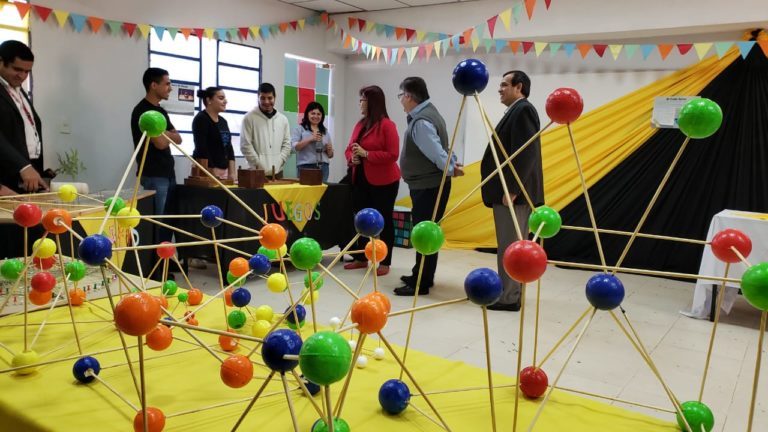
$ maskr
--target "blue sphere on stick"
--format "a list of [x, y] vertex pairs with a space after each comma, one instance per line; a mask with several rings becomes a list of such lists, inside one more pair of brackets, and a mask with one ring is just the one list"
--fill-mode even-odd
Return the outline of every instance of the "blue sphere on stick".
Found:
[[586, 284], [586, 295], [589, 302], [596, 308], [602, 310], [611, 310], [619, 306], [623, 300], [625, 295], [625, 290], [621, 281], [616, 276], [605, 273], [600, 273], [591, 277]]
[[212, 205], [208, 205], [201, 210], [201, 222], [205, 227], [212, 228], [218, 227], [222, 222], [216, 218], [223, 218], [223, 211], [218, 206]]
[[368, 237], [374, 237], [381, 233], [384, 227], [384, 218], [378, 210], [371, 208], [364, 208], [357, 212], [354, 218], [354, 225], [357, 232], [361, 235]]
[[271, 264], [270, 260], [266, 255], [260, 254], [254, 254], [249, 260], [249, 266], [255, 273], [260, 274], [265, 274], [269, 272], [271, 268]]
[[89, 383], [95, 380], [95, 376], [85, 374], [88, 370], [92, 370], [92, 374], [98, 375], [101, 369], [100, 364], [94, 357], [89, 356], [85, 356], [76, 361], [73, 366], [73, 375], [80, 383]]
[[462, 61], [455, 67], [452, 77], [452, 81], [455, 89], [461, 94], [465, 96], [471, 96], [484, 90], [488, 84], [489, 78], [489, 73], [485, 65], [479, 60], [470, 58]]
[[286, 372], [294, 369], [299, 363], [298, 359], [294, 360], [290, 359], [285, 359], [283, 355], [294, 355], [298, 356], [303, 343], [301, 339], [295, 332], [285, 329], [280, 329], [272, 332], [265, 338], [262, 348], [262, 357], [266, 365], [271, 369], [278, 372]]
[[379, 392], [379, 402], [385, 412], [394, 415], [399, 414], [407, 408], [411, 395], [409, 388], [403, 381], [396, 379], [390, 379], [381, 386]]
[[291, 324], [296, 324], [296, 317], [298, 317], [298, 321], [301, 322], [305, 320], [306, 314], [306, 308], [302, 305], [295, 305], [295, 315], [290, 306], [285, 310], [286, 317], [286, 321]]
[[488, 268], [479, 268], [470, 272], [465, 279], [464, 286], [465, 292], [468, 298], [474, 303], [481, 306], [487, 306], [496, 303], [501, 296], [503, 291], [502, 281], [497, 272]]
[[251, 298], [251, 293], [247, 289], [243, 288], [237, 288], [232, 292], [231, 297], [232, 304], [237, 307], [243, 307], [247, 306], [250, 302]]
[[111, 258], [112, 254], [112, 243], [106, 236], [98, 234], [94, 234], [83, 239], [78, 247], [78, 251], [80, 259], [89, 265], [98, 266], [104, 264], [107, 259]]

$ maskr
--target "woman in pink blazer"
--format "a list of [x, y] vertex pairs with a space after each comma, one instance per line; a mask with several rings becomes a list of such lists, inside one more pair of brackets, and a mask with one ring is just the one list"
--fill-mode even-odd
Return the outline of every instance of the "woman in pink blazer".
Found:
[[[363, 117], [354, 127], [345, 155], [348, 163], [352, 168], [352, 196], [353, 210], [356, 212], [364, 208], [374, 208], [382, 214], [385, 222], [380, 238], [386, 243], [389, 253], [377, 269], [377, 275], [382, 276], [388, 274], [394, 245], [394, 230], [392, 216], [400, 179], [400, 170], [397, 164], [399, 157], [399, 136], [395, 123], [389, 119], [386, 109], [385, 98], [382, 89], [377, 86], [370, 86], [360, 89], [360, 109]], [[367, 268], [367, 261], [363, 253], [354, 255], [355, 261], [344, 265], [345, 269]], [[363, 250], [369, 239], [358, 240], [357, 250]]]

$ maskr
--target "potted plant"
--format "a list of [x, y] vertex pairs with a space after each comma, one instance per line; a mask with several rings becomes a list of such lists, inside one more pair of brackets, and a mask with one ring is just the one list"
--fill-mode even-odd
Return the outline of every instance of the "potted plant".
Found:
[[55, 171], [56, 175], [61, 174], [73, 180], [69, 182], [52, 182], [51, 186], [52, 190], [57, 190], [60, 185], [65, 184], [71, 184], [76, 187], [79, 193], [85, 194], [89, 192], [87, 183], [75, 182], [75, 180], [80, 175], [86, 171], [86, 167], [80, 158], [77, 148], [68, 149], [63, 155], [57, 152], [57, 155], [59, 166]]

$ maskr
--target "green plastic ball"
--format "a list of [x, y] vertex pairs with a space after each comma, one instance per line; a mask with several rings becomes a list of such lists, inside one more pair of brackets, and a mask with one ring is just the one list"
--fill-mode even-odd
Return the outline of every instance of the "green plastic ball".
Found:
[[437, 223], [430, 221], [422, 221], [415, 225], [411, 232], [411, 239], [413, 247], [420, 253], [424, 255], [431, 255], [437, 253], [442, 246], [445, 240], [443, 232], [441, 228]]
[[742, 276], [741, 283], [741, 287], [742, 293], [746, 300], [755, 307], [763, 311], [768, 311], [768, 262], [762, 262], [747, 269]]
[[151, 138], [157, 137], [163, 134], [166, 130], [167, 122], [164, 115], [157, 111], [151, 110], [143, 113], [139, 119], [139, 129], [147, 134]]
[[277, 251], [275, 250], [268, 249], [263, 246], [259, 246], [258, 253], [264, 255], [271, 260], [277, 259]]
[[[240, 278], [238, 277], [237, 277], [230, 272], [228, 271], [226, 276], [227, 280], [230, 285], [232, 284]], [[243, 278], [233, 286], [238, 287], [240, 287], [244, 285], [246, 281], [246, 278]]]
[[[112, 215], [117, 215], [119, 211], [126, 207], [125, 202], [122, 198], [118, 197], [115, 199], [115, 203], [110, 213]], [[105, 202], [104, 208], [106, 212], [108, 210], [112, 202], [113, 198], [109, 197]]]
[[186, 291], [184, 292], [179, 293], [177, 297], [179, 302], [183, 303], [187, 302], [188, 298], [188, 294]]
[[[334, 417], [333, 422], [334, 432], [350, 432], [350, 427], [346, 421], [338, 417]], [[327, 432], [329, 429], [325, 419], [318, 419], [313, 425], [310, 432]]]
[[69, 278], [69, 280], [74, 282], [82, 280], [85, 277], [87, 268], [85, 264], [82, 261], [76, 260], [68, 262], [65, 266], [65, 273]]
[[162, 289], [162, 294], [167, 296], [171, 296], [175, 294], [177, 292], [178, 286], [176, 282], [172, 280], [168, 280], [163, 284]]
[[19, 278], [24, 267], [23, 261], [13, 258], [15, 259], [9, 259], [3, 262], [2, 266], [0, 266], [0, 273], [2, 277], [8, 280], [15, 280]]
[[343, 336], [331, 331], [322, 331], [314, 334], [307, 339], [302, 346], [299, 356], [299, 366], [307, 379], [319, 385], [329, 385], [342, 379], [349, 370], [352, 357], [352, 352], [349, 344]]
[[723, 119], [722, 111], [718, 104], [709, 99], [703, 98], [696, 98], [687, 102], [680, 110], [677, 122], [678, 126], [682, 133], [691, 138], [698, 139], [706, 138], [714, 134], [719, 128]]
[[[313, 289], [317, 290], [321, 289], [324, 283], [324, 279], [321, 277], [319, 272], [313, 271], [312, 273]], [[310, 285], [310, 280], [308, 275], [304, 275], [304, 284], [305, 288], [309, 289]]]
[[310, 270], [316, 266], [322, 259], [322, 249], [317, 241], [308, 237], [300, 238], [292, 244], [289, 252], [291, 261], [296, 268], [302, 270]]
[[[714, 417], [712, 412], [709, 407], [702, 403], [697, 401], [688, 401], [681, 404], [682, 411], [684, 416], [692, 430], [697, 432], [702, 431], [702, 425], [707, 432], [709, 432], [714, 428]], [[681, 430], [687, 430], [683, 421], [679, 414], [676, 416], [677, 422]]]
[[237, 309], [238, 310], [233, 310], [228, 314], [227, 319], [228, 324], [230, 328], [236, 329], [240, 329], [245, 325], [247, 318], [245, 313], [241, 310]]
[[[556, 235], [561, 228], [562, 220], [558, 212], [552, 208], [547, 206], [540, 206], [533, 211], [529, 217], [528, 223], [530, 231], [533, 233], [539, 231], [539, 237], [544, 238], [550, 238]], [[540, 231], [539, 228], [542, 223], [544, 224]]]

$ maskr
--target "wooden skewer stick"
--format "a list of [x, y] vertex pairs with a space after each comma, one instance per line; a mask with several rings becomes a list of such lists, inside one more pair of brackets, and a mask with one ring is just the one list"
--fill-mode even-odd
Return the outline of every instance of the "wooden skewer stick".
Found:
[[[225, 288], [224, 285], [224, 278], [222, 273], [221, 262], [218, 246], [218, 242], [216, 242], [216, 235], [215, 228], [211, 226], [211, 237], [214, 242], [213, 246], [215, 258], [216, 268], [219, 281], [219, 287], [221, 287], [221, 291], [217, 294], [216, 298], [217, 297], [222, 294], [232, 286], [245, 279], [241, 277], [231, 285]], [[228, 322], [227, 306], [226, 301], [222, 302], [223, 313], [224, 323]], [[251, 273], [250, 270], [245, 276]]]
[[[23, 296], [23, 303], [24, 325], [23, 330], [24, 352], [28, 351], [28, 305], [29, 301], [27, 289], [29, 285], [28, 280], [28, 272], [25, 270], [23, 274], [24, 283]], [[23, 244], [24, 262], [28, 261], [28, 228], [25, 226], [23, 230]], [[11, 293], [9, 292], [7, 297], [11, 297]]]
[[395, 312], [391, 312], [388, 314], [389, 318], [401, 315], [408, 314], [414, 312], [426, 310], [450, 305], [462, 303], [469, 301], [469, 298], [458, 298], [454, 299], [425, 305], [413, 308], [401, 310]]
[[238, 429], [242, 422], [256, 402], [266, 387], [273, 377], [277, 371], [272, 370], [268, 377], [265, 380], [246, 408], [241, 416], [233, 427], [231, 432], [235, 432]]
[[[312, 271], [308, 269], [307, 272], [307, 278], [309, 282], [309, 294], [308, 296], [312, 312], [312, 316], [313, 332], [317, 333], [318, 330], [317, 325], [317, 316], [315, 302], [315, 295], [314, 297], [315, 289], [315, 282], [312, 273]], [[297, 321], [297, 327], [299, 324]]]
[[[417, 274], [417, 279], [415, 285], [411, 308], [412, 312], [409, 313], [409, 320], [405, 343], [403, 350], [403, 356], [402, 360], [404, 366], [407, 361], [407, 357], [409, 350], [413, 326], [415, 319], [415, 311], [413, 311], [416, 307], [420, 294], [421, 280], [425, 263], [425, 256], [417, 252], [417, 257], [420, 257], [419, 264], [419, 268]], [[402, 367], [398, 379], [402, 380], [404, 371]], [[438, 202], [440, 198], [438, 194]]]
[[738, 249], [733, 246], [729, 247], [734, 253], [742, 262], [742, 263], [748, 267], [752, 266], [748, 260], [744, 257]]
[[327, 420], [326, 420], [329, 432], [334, 432], [334, 420], [333, 411], [331, 403], [330, 385], [326, 385], [322, 388], [324, 388], [324, 394], [326, 406]]
[[351, 379], [355, 368], [356, 363], [361, 353], [366, 336], [365, 333], [360, 332], [352, 359], [351, 364], [344, 383], [341, 392], [337, 401], [334, 417], [341, 417], [342, 411]]
[[[98, 233], [102, 233], [111, 214], [118, 197], [129, 174], [134, 163], [127, 164], [127, 165], [122, 177], [116, 189], [109, 206], [106, 210], [99, 228]], [[139, 141], [131, 157], [131, 161], [135, 160], [138, 153], [143, 147], [144, 151], [139, 168], [139, 174], [137, 175], [136, 186], [136, 191], [140, 182], [141, 174], [148, 149], [148, 139], [146, 145], [142, 145], [147, 137], [145, 132], [143, 132]], [[135, 202], [131, 202], [131, 206], [135, 207], [136, 206]]]
[[[231, 243], [251, 241], [260, 239], [262, 237], [256, 236], [258, 237], [245, 237], [229, 239], [213, 240], [197, 241], [178, 243], [174, 244], [175, 247], [182, 247], [206, 245], [211, 245], [221, 243]], [[115, 247], [112, 248], [113, 252], [119, 251], [140, 250], [152, 250], [168, 246], [161, 244], [156, 244], [152, 245], [135, 246]]]
[[139, 408], [125, 397], [125, 396], [119, 393], [115, 388], [110, 385], [91, 369], [87, 369], [84, 375], [87, 377], [93, 377], [102, 384], [116, 396], [127, 404], [134, 412], [138, 412]]
[[[491, 347], [489, 337], [489, 331], [487, 313], [487, 309], [485, 305], [481, 306], [483, 321], [484, 338], [486, 349], [486, 363], [489, 395], [490, 403], [492, 430], [495, 432], [497, 423], [496, 419], [495, 400], [494, 398], [492, 373], [491, 356], [490, 351]], [[522, 347], [518, 350], [522, 351]]]
[[[0, 374], [13, 372], [21, 369], [33, 367], [38, 367], [56, 363], [69, 361], [78, 359], [82, 357], [79, 353], [76, 355], [43, 361], [28, 365], [21, 366], [8, 368], [6, 369], [0, 370]], [[122, 346], [117, 348], [112, 348], [91, 353], [85, 355], [95, 356], [102, 354], [109, 353], [122, 350]], [[0, 347], [5, 347], [4, 345], [0, 344]]]
[[[717, 277], [719, 276], [700, 275], [675, 272], [657, 271], [625, 267], [607, 266], [607, 269], [616, 272], [666, 277], [688, 279], [701, 279], [715, 281], [722, 281], [739, 283], [741, 279]], [[589, 264], [575, 263], [553, 260], [548, 260], [548, 264], [566, 267], [587, 269], [598, 270], [602, 270], [602, 266]]]
[[235, 334], [221, 330], [213, 329], [205, 327], [201, 327], [188, 324], [177, 321], [174, 321], [166, 319], [161, 319], [159, 324], [170, 325], [191, 330], [199, 331], [205, 333], [227, 336], [233, 337], [239, 339], [261, 343], [263, 343], [263, 339], [243, 334]]
[[[57, 304], [61, 296], [64, 291], [64, 288], [60, 288], [58, 293], [55, 299], [51, 303], [51, 305], [45, 317], [37, 331], [29, 347], [29, 351], [33, 349], [45, 325], [53, 310]], [[70, 324], [70, 322], [60, 323], [63, 324]], [[68, 278], [68, 275], [65, 275], [65, 278]], [[25, 331], [27, 325], [25, 322]], [[53, 323], [47, 323], [50, 324], [55, 324]], [[25, 349], [26, 352], [26, 346]]]
[[[525, 300], [527, 283], [521, 283], [520, 302], [521, 305], [520, 310], [519, 324], [518, 345], [518, 349], [516, 369], [516, 381], [517, 379], [519, 382], [522, 363], [523, 346], [524, 338], [525, 310]], [[513, 413], [513, 432], [516, 432], [517, 428], [519, 407], [519, 393], [521, 392], [516, 389], [515, 394], [515, 403]], [[485, 312], [485, 306], [484, 309], [484, 314]]]
[[766, 330], [766, 323], [768, 315], [768, 311], [763, 311], [761, 315], [761, 319], [757, 350], [756, 362], [751, 397], [748, 421], [748, 427], [747, 432], [751, 432], [754, 418], [754, 414], [759, 382], [764, 337]]
[[290, 392], [284, 371], [280, 375], [283, 386], [284, 392], [287, 402], [288, 408], [292, 421], [294, 432], [299, 432], [298, 422], [295, 411], [293, 406], [293, 402], [291, 397]]
[[[706, 245], [709, 243], [704, 240], [691, 239], [671, 236], [638, 233], [636, 237], [673, 241], [701, 245]], [[626, 236], [631, 236], [632, 232], [599, 228], [596, 230], [600, 233], [611, 234]], [[561, 225], [561, 229], [580, 231], [586, 231], [590, 232], [595, 231], [590, 227], [583, 227], [567, 225]]]
[[314, 399], [312, 394], [309, 391], [304, 383], [304, 381], [299, 375], [294, 368], [290, 370], [299, 385], [304, 394], [311, 403], [313, 407], [314, 407], [320, 418], [324, 418], [324, 414], [322, 409], [317, 403]]
[[[717, 328], [719, 321], [721, 308], [726, 288], [726, 283], [722, 282], [716, 303], [715, 315], [709, 342], [707, 354], [704, 367], [698, 400], [700, 403], [702, 400], [708, 374], [709, 366], [713, 349]], [[727, 262], [725, 268], [724, 277], [727, 277], [730, 269], [730, 263]]]
[[82, 348], [79, 336], [72, 306], [71, 302], [71, 298], [69, 294], [68, 283], [68, 277], [66, 277], [66, 274], [63, 261], [63, 253], [62, 255], [61, 250], [60, 234], [55, 235], [59, 258], [59, 265], [61, 274], [65, 276], [62, 280], [64, 290], [67, 295], [66, 296], [67, 304], [75, 338], [79, 354], [82, 354]]
[[141, 392], [141, 406], [142, 412], [143, 426], [144, 432], [148, 432], [148, 424], [147, 405], [145, 372], [144, 370], [145, 368], [143, 350], [143, 340], [142, 336], [138, 336], [138, 348], [139, 364]]
[[592, 307], [588, 307], [571, 326], [560, 338], [555, 344], [552, 349], [548, 352], [538, 365], [537, 368], [541, 369], [546, 362], [554, 353], [559, 347], [575, 329], [578, 325], [587, 315], [592, 309]]

